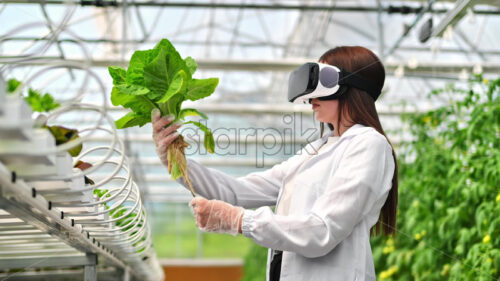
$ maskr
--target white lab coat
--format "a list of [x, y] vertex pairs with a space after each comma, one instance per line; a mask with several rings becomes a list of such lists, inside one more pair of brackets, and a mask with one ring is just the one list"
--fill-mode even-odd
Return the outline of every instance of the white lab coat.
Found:
[[[314, 156], [297, 171], [297, 167], [312, 153], [327, 141], [328, 136], [333, 136], [333, 131], [319, 139], [310, 143], [289, 159], [265, 171], [251, 173], [243, 177], [235, 178], [214, 169], [204, 167], [192, 159], [188, 159], [189, 175], [196, 192], [209, 199], [217, 199], [246, 208], [258, 208], [254, 210], [245, 210], [242, 222], [242, 233], [258, 244], [271, 249], [282, 250], [283, 256], [280, 281], [318, 280], [359, 281], [371, 281], [376, 279], [369, 237], [370, 228], [376, 223], [391, 186], [395, 163], [392, 156], [392, 150], [385, 137], [372, 128], [356, 124], [347, 130], [334, 145], [324, 149]], [[277, 215], [268, 207], [276, 204], [286, 182], [296, 173], [288, 217]], [[269, 250], [267, 268], [269, 272], [271, 250]], [[181, 177], [177, 182], [186, 185]]]

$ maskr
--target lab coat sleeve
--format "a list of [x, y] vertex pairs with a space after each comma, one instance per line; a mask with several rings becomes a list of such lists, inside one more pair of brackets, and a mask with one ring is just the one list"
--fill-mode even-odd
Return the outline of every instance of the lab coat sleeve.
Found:
[[[208, 199], [216, 199], [224, 201], [234, 205], [241, 206], [245, 208], [253, 208], [275, 204], [288, 166], [296, 155], [283, 162], [275, 165], [268, 170], [251, 173], [245, 176], [235, 178], [218, 170], [206, 167], [191, 159], [187, 159], [189, 175], [190, 180], [196, 193]], [[188, 186], [182, 177], [175, 180], [186, 187]]]
[[337, 170], [325, 188], [324, 193], [314, 202], [310, 213], [298, 216], [282, 216], [274, 214], [269, 207], [262, 207], [256, 210], [245, 210], [242, 222], [242, 231], [244, 235], [251, 238], [258, 244], [272, 249], [295, 252], [309, 258], [324, 256], [332, 250], [343, 240], [348, 237], [354, 228], [373, 207], [376, 201], [387, 195], [390, 189], [394, 166], [391, 147], [385, 139], [380, 135], [371, 134], [369, 137], [361, 135], [354, 138], [346, 149]]

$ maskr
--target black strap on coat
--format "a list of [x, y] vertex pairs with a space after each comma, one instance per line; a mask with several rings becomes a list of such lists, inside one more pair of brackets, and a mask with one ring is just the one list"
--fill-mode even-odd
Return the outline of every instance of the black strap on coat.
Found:
[[282, 253], [281, 251], [277, 251], [274, 255], [271, 262], [270, 267], [269, 278], [270, 276], [270, 281], [279, 281], [280, 279], [281, 268], [282, 262]]

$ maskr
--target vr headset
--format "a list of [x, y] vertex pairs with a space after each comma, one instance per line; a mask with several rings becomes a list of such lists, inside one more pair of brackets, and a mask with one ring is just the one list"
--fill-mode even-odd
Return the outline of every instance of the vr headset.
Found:
[[356, 74], [348, 72], [335, 66], [319, 63], [311, 62], [313, 63], [307, 63], [299, 67], [292, 72], [289, 78], [288, 91], [288, 100], [293, 103], [302, 104], [310, 103], [313, 98], [317, 98], [320, 100], [330, 100], [337, 99], [341, 96], [346, 93], [350, 86], [365, 91], [375, 100], [380, 96], [380, 90], [377, 90], [372, 82]]

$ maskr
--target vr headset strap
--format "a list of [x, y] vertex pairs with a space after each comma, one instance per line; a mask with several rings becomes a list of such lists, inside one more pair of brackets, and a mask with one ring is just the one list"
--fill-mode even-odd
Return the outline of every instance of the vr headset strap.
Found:
[[356, 88], [362, 90], [366, 92], [375, 100], [376, 100], [380, 93], [379, 92], [375, 92], [372, 90], [376, 88], [372, 82], [359, 76], [359, 75], [342, 70], [339, 74], [339, 85], [345, 85]]

